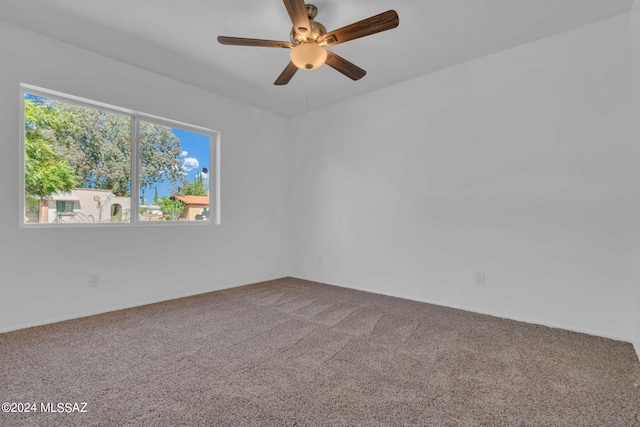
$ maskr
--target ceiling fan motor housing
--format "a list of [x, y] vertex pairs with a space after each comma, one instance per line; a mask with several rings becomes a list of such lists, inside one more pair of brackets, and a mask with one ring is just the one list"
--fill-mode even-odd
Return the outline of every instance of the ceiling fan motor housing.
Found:
[[307, 14], [309, 19], [312, 20], [317, 16], [317, 11], [318, 13], [317, 7], [311, 4], [307, 4], [305, 5]]
[[290, 34], [290, 38], [291, 42], [295, 45], [302, 43], [311, 41], [316, 42], [323, 36], [327, 33], [325, 26], [319, 22], [313, 20], [317, 15], [317, 7], [311, 4], [306, 4], [307, 15], [309, 19], [309, 23], [311, 27], [306, 34], [299, 34], [295, 27], [292, 27]]

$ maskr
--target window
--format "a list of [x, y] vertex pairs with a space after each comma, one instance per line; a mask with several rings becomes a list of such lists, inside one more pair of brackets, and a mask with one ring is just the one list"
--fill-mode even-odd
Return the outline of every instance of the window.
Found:
[[24, 121], [24, 131], [22, 135], [22, 187], [23, 201], [20, 212], [22, 226], [53, 224], [97, 225], [102, 224], [146, 224], [219, 223], [219, 180], [216, 155], [219, 147], [219, 132], [127, 110], [120, 108], [27, 85], [22, 85], [22, 110]]
[[72, 201], [56, 201], [56, 213], [59, 215], [68, 214], [73, 215], [74, 213], [74, 202]]

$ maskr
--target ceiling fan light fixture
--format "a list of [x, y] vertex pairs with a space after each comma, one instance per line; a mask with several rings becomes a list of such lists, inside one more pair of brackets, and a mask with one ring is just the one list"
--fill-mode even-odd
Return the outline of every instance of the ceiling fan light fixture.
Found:
[[291, 48], [290, 56], [291, 60], [299, 69], [308, 70], [314, 70], [322, 66], [327, 59], [328, 55], [326, 49], [314, 43], [302, 43]]

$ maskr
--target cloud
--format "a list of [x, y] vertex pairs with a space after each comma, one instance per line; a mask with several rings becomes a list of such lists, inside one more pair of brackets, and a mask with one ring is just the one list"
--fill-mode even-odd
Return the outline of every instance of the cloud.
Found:
[[183, 160], [183, 169], [188, 172], [199, 167], [199, 162], [197, 158], [188, 157]]
[[209, 175], [208, 173], [200, 172], [200, 173], [202, 177], [204, 182], [207, 183], [209, 182]]
[[180, 155], [180, 157], [186, 157], [188, 154], [188, 152], [186, 151], [182, 151]]

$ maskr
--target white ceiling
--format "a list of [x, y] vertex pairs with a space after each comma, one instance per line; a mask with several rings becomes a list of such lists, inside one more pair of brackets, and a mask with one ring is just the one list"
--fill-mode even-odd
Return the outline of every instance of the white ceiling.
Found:
[[274, 81], [290, 60], [288, 49], [223, 46], [215, 41], [218, 35], [279, 40], [288, 40], [291, 23], [281, 0], [107, 0], [0, 0], [0, 19], [123, 62], [247, 103], [287, 116], [313, 110], [422, 75], [603, 19], [630, 11], [634, 0], [310, 0], [319, 10], [316, 20], [324, 24], [329, 31], [391, 9], [398, 11], [400, 19], [399, 28], [335, 46], [330, 49], [369, 72], [362, 80], [354, 82], [326, 65], [315, 71], [299, 71], [287, 86], [273, 86]]

